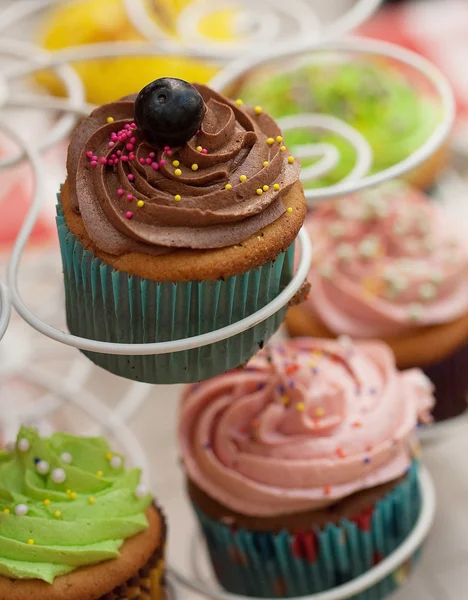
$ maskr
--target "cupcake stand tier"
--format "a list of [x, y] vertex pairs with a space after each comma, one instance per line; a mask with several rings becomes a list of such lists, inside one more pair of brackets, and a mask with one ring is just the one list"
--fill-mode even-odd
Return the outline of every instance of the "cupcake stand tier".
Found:
[[[0, 42], [0, 54], [23, 59], [21, 65], [3, 70], [0, 76], [0, 105], [11, 107], [38, 107], [45, 110], [62, 112], [62, 116], [37, 147], [25, 144], [12, 128], [2, 123], [0, 127], [21, 149], [18, 155], [0, 161], [0, 167], [10, 166], [26, 158], [31, 166], [35, 177], [34, 199], [11, 254], [7, 272], [8, 286], [0, 284], [0, 339], [7, 329], [12, 305], [28, 324], [45, 336], [71, 347], [114, 354], [161, 354], [191, 349], [225, 339], [250, 328], [280, 310], [294, 296], [307, 276], [311, 258], [311, 247], [304, 229], [300, 234], [301, 260], [293, 280], [279, 296], [258, 312], [228, 327], [192, 338], [163, 343], [132, 345], [102, 343], [72, 336], [42, 321], [27, 307], [18, 288], [18, 270], [23, 252], [39, 213], [44, 195], [43, 165], [40, 152], [67, 136], [79, 115], [88, 114], [92, 107], [85, 103], [82, 83], [69, 63], [106, 57], [162, 54], [197, 55], [211, 60], [219, 57], [218, 48], [201, 44], [181, 44], [166, 38], [155, 42], [98, 44], [60, 51], [51, 55], [30, 44], [5, 39]], [[295, 56], [318, 45], [328, 50], [391, 57], [420, 72], [426, 77], [440, 97], [443, 109], [443, 120], [424, 145], [413, 155], [398, 165], [376, 175], [368, 176], [372, 158], [369, 145], [361, 135], [340, 120], [324, 115], [305, 115], [299, 119], [310, 127], [330, 130], [349, 140], [357, 150], [358, 158], [356, 167], [347, 179], [329, 188], [307, 191], [310, 204], [321, 199], [359, 190], [403, 174], [423, 162], [446, 138], [454, 121], [454, 103], [450, 88], [442, 75], [429, 63], [413, 53], [386, 43], [363, 40], [327, 41], [331, 36], [353, 27], [379, 3], [373, 0], [358, 2], [346, 16], [314, 36], [299, 39], [301, 45], [288, 50], [283, 47], [268, 56], [262, 55], [254, 61], [244, 56], [228, 64], [214, 79], [212, 86], [220, 90], [250, 70], [269, 61]], [[24, 376], [49, 391], [42, 403], [22, 418], [28, 421], [38, 421], [48, 417], [62, 401], [78, 406], [98, 424], [92, 433], [102, 428], [113, 433], [131, 460], [149, 474], [149, 462], [139, 440], [128, 423], [149, 396], [140, 384], [135, 383], [114, 412], [97, 397], [79, 389], [80, 369], [64, 380], [33, 367]], [[335, 590], [310, 597], [316, 600], [342, 600], [367, 589], [393, 572], [419, 549], [429, 530], [434, 516], [435, 500], [434, 491], [429, 475], [423, 470], [420, 483], [423, 496], [423, 510], [413, 533], [398, 550], [365, 575]], [[28, 76], [46, 68], [53, 68], [66, 87], [68, 98], [62, 99], [28, 93], [11, 93], [9, 84], [20, 77]], [[184, 585], [209, 597], [227, 600], [239, 598], [218, 592], [195, 573], [184, 573], [169, 567], [169, 579], [174, 600], [176, 586]], [[0, 30], [35, 12], [49, 2], [15, 2], [0, 17]], [[324, 151], [308, 148], [311, 157], [324, 152], [324, 158], [308, 177], [321, 175], [334, 166], [337, 159]], [[142, 1], [128, 4], [135, 25], [142, 29], [141, 11]], [[225, 61], [239, 55], [239, 48], [232, 48], [222, 57]], [[297, 126], [297, 119], [288, 119], [282, 123], [285, 130]], [[185, 32], [189, 24], [185, 14], [180, 28]], [[193, 547], [194, 556], [198, 556], [198, 541]], [[274, 1], [273, 6], [281, 13], [280, 3]], [[303, 0], [300, 4], [311, 10], [309, 4]], [[200, 17], [200, 3], [195, 3]]]

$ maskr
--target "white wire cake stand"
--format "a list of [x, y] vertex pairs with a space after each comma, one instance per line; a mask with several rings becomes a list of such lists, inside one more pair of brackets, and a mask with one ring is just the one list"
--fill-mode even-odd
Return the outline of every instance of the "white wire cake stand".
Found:
[[[427, 61], [415, 54], [387, 43], [361, 40], [326, 41], [355, 25], [379, 3], [375, 0], [357, 2], [347, 15], [326, 28], [317, 27], [317, 20], [310, 16], [309, 35], [297, 36], [288, 49], [280, 44], [274, 53], [256, 52], [256, 60], [239, 55], [239, 48], [225, 48], [224, 52], [200, 41], [189, 27], [187, 13], [181, 16], [180, 32], [185, 35], [183, 44], [167, 37], [156, 38], [141, 19], [142, 2], [131, 1], [127, 5], [134, 23], [151, 42], [98, 44], [49, 53], [25, 42], [3, 39], [0, 43], [0, 54], [21, 60], [0, 72], [0, 107], [34, 107], [63, 114], [38, 146], [25, 142], [10, 125], [0, 122], [0, 128], [22, 148], [17, 155], [0, 161], [0, 168], [11, 166], [26, 158], [33, 170], [35, 181], [34, 200], [9, 259], [7, 277], [8, 285], [0, 285], [0, 339], [8, 328], [12, 304], [24, 322], [16, 316], [12, 319], [11, 330], [1, 346], [0, 383], [3, 387], [0, 416], [0, 425], [7, 439], [12, 439], [20, 422], [37, 423], [45, 431], [58, 427], [94, 434], [104, 431], [112, 437], [133, 463], [142, 467], [148, 484], [155, 489], [164, 487], [165, 481], [151, 473], [150, 451], [141, 444], [141, 432], [135, 424], [156, 394], [163, 398], [168, 389], [131, 382], [119, 382], [119, 397], [109, 398], [106, 384], [113, 376], [99, 371], [102, 388], [90, 389], [89, 381], [96, 368], [73, 348], [117, 354], [160, 354], [190, 349], [230, 337], [253, 326], [282, 308], [295, 294], [306, 278], [311, 260], [310, 242], [304, 231], [300, 232], [301, 260], [294, 278], [285, 290], [261, 311], [228, 327], [193, 338], [161, 343], [132, 345], [102, 343], [72, 336], [64, 331], [59, 259], [56, 253], [47, 261], [44, 255], [27, 264], [26, 288], [22, 277], [20, 292], [19, 269], [23, 253], [44, 199], [44, 168], [41, 152], [67, 137], [79, 115], [88, 114], [92, 107], [85, 103], [82, 83], [70, 62], [125, 55], [177, 54], [226, 61], [233, 58], [212, 82], [213, 87], [220, 89], [250, 68], [278, 57], [289, 56], [318, 47], [360, 54], [375, 54], [392, 58], [424, 75], [439, 96], [443, 111], [442, 121], [424, 145], [402, 163], [369, 177], [372, 155], [368, 142], [347, 124], [326, 115], [304, 115], [300, 118], [310, 127], [331, 130], [346, 138], [356, 148], [358, 159], [356, 167], [346, 180], [323, 190], [308, 190], [308, 200], [312, 203], [324, 198], [359, 190], [403, 174], [422, 163], [445, 141], [454, 121], [454, 103], [450, 87], [439, 71]], [[424, 471], [420, 482], [424, 498], [424, 508], [413, 534], [397, 552], [364, 576], [342, 588], [311, 597], [317, 600], [340, 600], [368, 588], [400, 565], [420, 546], [432, 523], [435, 503], [430, 476]], [[14, 81], [46, 68], [53, 69], [64, 84], [68, 95], [66, 99], [12, 91]], [[169, 570], [170, 581], [178, 586], [182, 583], [212, 598], [232, 600], [236, 597], [224, 594], [193, 574], [173, 568]], [[29, 16], [51, 1], [28, 0], [13, 3], [0, 18], [0, 31]], [[20, 337], [19, 351], [9, 353], [9, 334]], [[261, 7], [259, 2], [253, 9], [254, 24], [262, 28], [257, 12]], [[163, 422], [158, 429], [158, 435], [173, 437]], [[301, 0], [303, 15], [311, 15], [309, 3]], [[269, 1], [281, 17], [283, 3]], [[296, 126], [298, 121], [283, 121], [284, 128]], [[254, 4], [241, 2], [242, 9], [247, 12]], [[201, 4], [195, 3], [196, 8], [198, 17], [204, 13]], [[322, 164], [319, 175], [327, 171]], [[336, 163], [329, 161], [328, 170]], [[42, 287], [37, 294], [38, 281]]]

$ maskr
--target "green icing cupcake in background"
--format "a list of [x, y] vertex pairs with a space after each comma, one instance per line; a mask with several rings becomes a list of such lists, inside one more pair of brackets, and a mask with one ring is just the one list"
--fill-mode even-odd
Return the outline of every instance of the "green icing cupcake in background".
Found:
[[122, 456], [111, 451], [105, 439], [79, 437], [59, 432], [48, 438], [41, 438], [35, 429], [21, 428], [13, 452], [0, 451], [0, 598], [28, 598], [53, 600], [57, 598], [98, 600], [131, 580], [136, 590], [142, 569], [148, 572], [146, 579], [155, 573], [152, 598], [163, 598], [159, 589], [162, 571], [165, 528], [161, 513], [153, 507], [151, 494], [140, 483], [140, 471], [136, 469], [126, 470]]
[[[403, 73], [385, 63], [357, 61], [349, 62], [328, 61], [317, 63], [302, 64], [293, 69], [274, 74], [270, 71], [245, 81], [242, 98], [245, 102], [260, 104], [275, 118], [308, 113], [321, 113], [338, 117], [359, 131], [369, 141], [374, 157], [372, 173], [380, 172], [402, 161], [424, 144], [440, 121], [441, 111], [435, 99], [427, 92], [416, 88]], [[356, 151], [348, 141], [333, 133], [324, 131], [312, 131], [306, 128], [287, 131], [286, 140], [294, 154], [294, 146], [315, 143], [330, 143], [338, 149], [341, 157], [338, 165], [327, 175], [313, 181], [303, 181], [305, 187], [310, 189], [332, 185], [343, 179], [354, 167], [356, 160]], [[448, 149], [443, 148], [407, 177], [410, 182], [421, 188], [429, 187], [445, 162]], [[317, 159], [301, 159], [302, 169], [315, 163]]]

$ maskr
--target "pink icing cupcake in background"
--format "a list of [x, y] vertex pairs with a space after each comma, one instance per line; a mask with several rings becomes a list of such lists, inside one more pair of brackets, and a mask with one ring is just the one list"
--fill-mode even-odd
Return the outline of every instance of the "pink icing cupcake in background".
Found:
[[[417, 421], [427, 419], [433, 403], [432, 384], [419, 369], [398, 372], [392, 351], [381, 342], [352, 343], [347, 337], [338, 341], [303, 338], [263, 351], [242, 371], [231, 372], [186, 389], [180, 412], [179, 441], [188, 484], [188, 493], [204, 533], [217, 577], [225, 589], [232, 593], [261, 597], [286, 597], [313, 594], [336, 587], [364, 573], [398, 547], [413, 529], [420, 511], [418, 464], [413, 450]], [[390, 577], [372, 598], [382, 598], [382, 588], [392, 592], [398, 584]]]
[[344, 334], [357, 338], [385, 340], [394, 351], [399, 368], [420, 367], [435, 384], [437, 401], [434, 413], [436, 420], [453, 417], [465, 411], [468, 392], [468, 241], [425, 195], [403, 183], [391, 182], [383, 187], [323, 203], [310, 215], [306, 224], [315, 248], [315, 258], [309, 277], [312, 288], [308, 301], [300, 307], [295, 307], [288, 312], [287, 325], [291, 336], [333, 337]]

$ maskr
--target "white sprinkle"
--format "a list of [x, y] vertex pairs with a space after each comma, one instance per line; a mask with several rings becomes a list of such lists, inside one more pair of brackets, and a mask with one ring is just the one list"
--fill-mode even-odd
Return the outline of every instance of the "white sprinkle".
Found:
[[142, 499], [146, 497], [147, 496], [149, 492], [146, 486], [142, 484], [139, 484], [135, 490], [135, 495], [138, 499]]
[[359, 253], [362, 257], [367, 258], [371, 258], [376, 256], [378, 252], [380, 243], [378, 239], [374, 237], [368, 237], [362, 241], [359, 245]]
[[321, 276], [326, 279], [331, 279], [333, 275], [334, 271], [333, 266], [330, 264], [326, 264], [322, 266], [321, 265], [320, 272]]
[[409, 305], [408, 310], [408, 315], [411, 320], [415, 321], [419, 321], [422, 317], [423, 311], [423, 307], [421, 304], [417, 303], [413, 303]]
[[38, 462], [36, 466], [37, 471], [41, 474], [44, 475], [48, 473], [50, 469], [50, 466], [48, 462], [44, 460], [42, 460]]
[[443, 282], [444, 276], [442, 271], [437, 269], [437, 270], [430, 274], [430, 281], [435, 284], [439, 284]]
[[119, 456], [115, 455], [110, 459], [110, 463], [111, 468], [115, 469], [119, 469], [122, 465], [122, 458]]
[[351, 260], [351, 259], [353, 255], [353, 249], [351, 245], [347, 243], [343, 243], [338, 246], [336, 250], [337, 257], [342, 260], [347, 261]]
[[353, 344], [352, 339], [349, 335], [340, 335], [338, 338], [338, 342], [341, 346], [345, 348], [349, 348], [352, 347]]
[[393, 230], [396, 235], [402, 235], [406, 233], [408, 229], [408, 225], [405, 223], [401, 221], [397, 221], [394, 225]]
[[429, 300], [434, 298], [437, 294], [437, 290], [436, 286], [432, 283], [423, 283], [419, 288], [419, 293], [422, 299]]
[[339, 221], [333, 221], [328, 227], [328, 233], [333, 237], [337, 238], [341, 237], [344, 233], [345, 229], [345, 226], [343, 222]]
[[28, 509], [27, 505], [23, 504], [20, 504], [15, 507], [15, 514], [18, 516], [25, 516], [28, 512], [29, 509]]
[[17, 446], [20, 452], [24, 452], [22, 453], [29, 451], [30, 447], [30, 441], [25, 438], [23, 438], [19, 440]]
[[67, 464], [71, 464], [73, 459], [72, 455], [68, 452], [65, 452], [61, 454], [60, 459], [63, 463]]
[[66, 473], [63, 468], [57, 468], [53, 470], [51, 474], [51, 478], [54, 483], [60, 484], [64, 482], [65, 482], [66, 478], [67, 478]]

